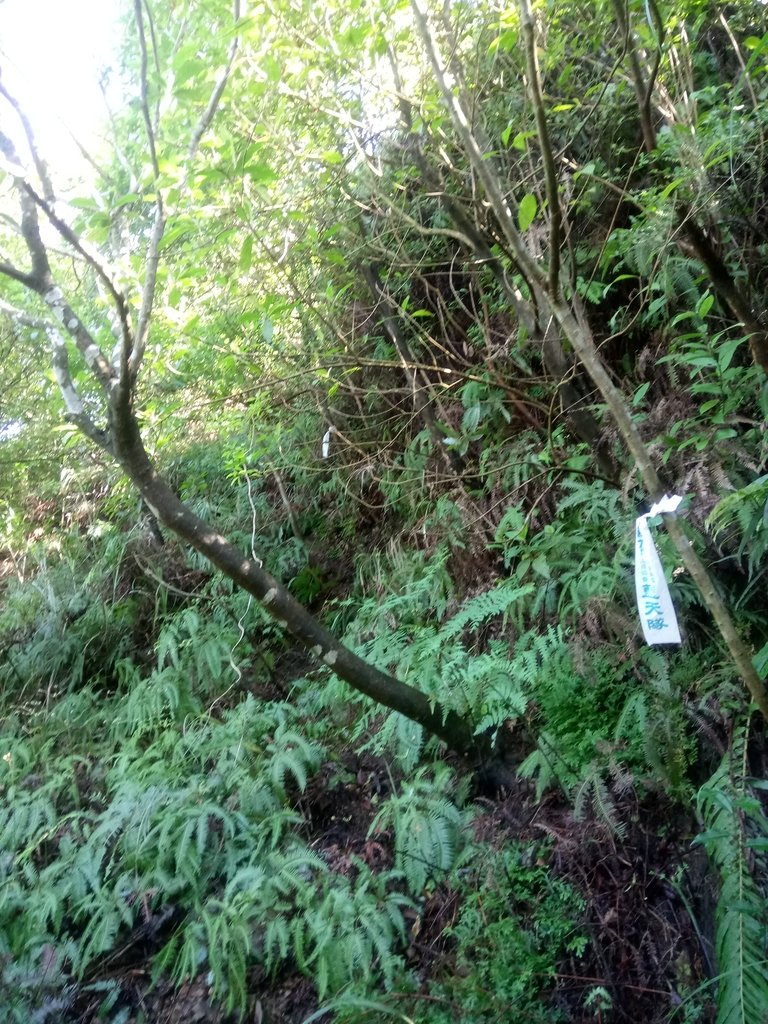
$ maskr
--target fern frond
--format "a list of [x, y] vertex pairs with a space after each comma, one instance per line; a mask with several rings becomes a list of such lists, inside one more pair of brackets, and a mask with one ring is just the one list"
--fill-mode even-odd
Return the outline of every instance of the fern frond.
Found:
[[583, 819], [589, 810], [619, 837], [623, 837], [626, 833], [626, 824], [619, 820], [615, 803], [606, 785], [599, 767], [593, 763], [587, 770], [583, 778], [575, 790], [574, 799], [574, 814], [577, 819]]
[[512, 578], [503, 581], [493, 588], [465, 603], [461, 610], [443, 626], [441, 633], [444, 638], [452, 638], [461, 634], [468, 626], [475, 629], [482, 623], [494, 617], [507, 614], [511, 607], [530, 595], [534, 589], [533, 584], [518, 585]]
[[420, 894], [429, 879], [439, 879], [453, 867], [464, 844], [464, 830], [466, 816], [441, 790], [447, 783], [447, 775], [437, 771], [432, 781], [423, 770], [400, 794], [390, 798], [375, 817], [369, 829], [370, 836], [392, 825], [395, 835], [395, 868], [403, 873], [409, 888], [415, 894]]
[[718, 1002], [716, 1024], [748, 1024], [765, 1019], [768, 1012], [768, 920], [765, 913], [766, 891], [750, 868], [750, 860], [756, 857], [761, 864], [764, 858], [755, 849], [747, 835], [748, 823], [759, 829], [763, 850], [768, 842], [768, 824], [757, 800], [749, 800], [749, 783], [745, 776], [747, 727], [743, 727], [735, 735], [733, 752], [735, 771], [731, 771], [731, 758], [727, 756], [707, 784], [699, 791], [698, 808], [708, 830], [696, 839], [705, 846], [721, 877], [721, 890], [717, 910], [716, 950], [719, 969]]
[[557, 781], [557, 777], [551, 762], [540, 743], [524, 760], [517, 769], [518, 776], [535, 780], [536, 790], [536, 802], [540, 802], [543, 795], [553, 782]]

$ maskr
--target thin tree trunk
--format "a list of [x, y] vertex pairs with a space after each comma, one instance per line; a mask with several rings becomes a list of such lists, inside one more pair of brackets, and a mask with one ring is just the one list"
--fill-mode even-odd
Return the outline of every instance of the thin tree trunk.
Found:
[[714, 289], [719, 297], [731, 310], [733, 314], [743, 325], [748, 334], [749, 345], [754, 362], [768, 375], [768, 332], [756, 315], [747, 298], [738, 286], [723, 260], [719, 255], [711, 239], [694, 219], [689, 211], [684, 211], [680, 218], [681, 230], [684, 239], [688, 241], [695, 256], [705, 266]]
[[613, 0], [614, 15], [624, 38], [624, 46], [629, 58], [630, 73], [636, 98], [644, 145], [646, 153], [652, 153], [656, 146], [656, 133], [652, 118], [651, 101], [654, 83], [659, 64], [658, 59], [655, 68], [647, 83], [643, 73], [635, 41], [624, 0]]
[[422, 692], [375, 668], [343, 645], [273, 577], [257, 561], [245, 557], [242, 552], [189, 510], [156, 471], [144, 448], [134, 416], [129, 408], [117, 409], [113, 405], [112, 432], [115, 455], [123, 469], [157, 518], [170, 530], [198, 551], [237, 585], [255, 597], [275, 620], [316, 657], [356, 690], [380, 704], [402, 714], [461, 754], [480, 753], [483, 739], [475, 737], [470, 723], [452, 712], [443, 712]]

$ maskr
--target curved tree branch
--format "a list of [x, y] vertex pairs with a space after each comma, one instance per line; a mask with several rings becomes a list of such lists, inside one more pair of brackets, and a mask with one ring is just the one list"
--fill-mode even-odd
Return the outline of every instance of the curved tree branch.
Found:
[[52, 324], [45, 327], [51, 345], [52, 355], [52, 369], [67, 411], [67, 417], [87, 437], [100, 448], [111, 454], [112, 444], [108, 431], [97, 427], [86, 411], [72, 379], [66, 342], [61, 333]]
[[73, 338], [89, 368], [108, 394], [115, 382], [114, 371], [88, 329], [65, 298], [62, 291], [56, 284], [52, 274], [49, 257], [41, 235], [36, 202], [25, 179], [22, 175], [20, 162], [10, 139], [0, 133], [0, 148], [19, 170], [15, 177], [15, 185], [19, 194], [21, 209], [21, 230], [32, 264], [32, 273], [24, 275], [12, 266], [0, 264], [0, 272], [23, 284], [42, 298], [58, 323], [62, 324]]
[[[42, 202], [33, 198], [23, 178], [17, 176], [16, 185], [22, 205], [22, 234], [34, 266], [32, 275], [11, 275], [45, 300], [55, 318], [74, 339], [94, 377], [105, 387], [109, 431], [99, 430], [88, 415], [72, 380], [66, 341], [56, 325], [45, 325], [52, 348], [53, 370], [70, 419], [95, 443], [112, 454], [158, 520], [208, 559], [239, 586], [258, 599], [269, 614], [316, 657], [360, 693], [407, 717], [460, 753], [477, 758], [490, 753], [488, 737], [475, 737], [472, 722], [453, 712], [444, 712], [428, 695], [365, 662], [342, 643], [293, 598], [288, 589], [263, 569], [258, 559], [248, 557], [185, 506], [158, 473], [144, 447], [133, 403], [134, 377], [128, 368], [129, 343], [124, 335], [121, 372], [118, 378], [53, 279], [47, 252], [39, 230], [38, 207]], [[144, 295], [144, 334], [148, 328], [151, 313], [154, 273], [148, 269]], [[157, 259], [160, 233], [155, 246], [150, 245], [150, 255]], [[11, 143], [9, 153], [18, 164]], [[158, 202], [159, 217], [162, 221], [162, 204]]]
[[92, 250], [58, 214], [52, 204], [38, 194], [29, 183], [25, 181], [24, 188], [61, 236], [84, 260], [96, 273], [106, 288], [117, 312], [123, 344], [131, 348], [133, 343], [129, 309], [126, 296], [118, 287], [112, 274], [105, 263], [96, 252]]
[[240, 587], [257, 598], [270, 615], [316, 657], [359, 692], [381, 704], [401, 713], [447, 743], [453, 749], [464, 754], [476, 753], [483, 748], [483, 738], [475, 737], [471, 724], [454, 713], [444, 714], [420, 691], [382, 672], [364, 661], [342, 644], [290, 594], [286, 588], [261, 567], [258, 561], [244, 556], [242, 552], [187, 508], [159, 475], [146, 453], [135, 417], [129, 408], [114, 409], [112, 432], [115, 457], [157, 518], [176, 535], [187, 542]]
[[18, 282], [28, 288], [33, 289], [37, 280], [34, 275], [19, 269], [13, 265], [4, 261], [0, 261], [0, 274]]

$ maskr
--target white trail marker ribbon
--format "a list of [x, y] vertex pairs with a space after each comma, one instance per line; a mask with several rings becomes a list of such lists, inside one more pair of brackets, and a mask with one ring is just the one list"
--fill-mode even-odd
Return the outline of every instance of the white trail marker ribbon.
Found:
[[330, 446], [331, 436], [335, 431], [335, 427], [330, 426], [323, 436], [321, 444], [322, 454], [323, 459], [329, 458], [330, 452]]
[[637, 601], [642, 628], [646, 643], [651, 645], [682, 643], [674, 609], [658, 554], [649, 529], [648, 519], [658, 514], [675, 512], [682, 499], [679, 495], [665, 496], [653, 505], [648, 513], [637, 518], [635, 528], [635, 581]]

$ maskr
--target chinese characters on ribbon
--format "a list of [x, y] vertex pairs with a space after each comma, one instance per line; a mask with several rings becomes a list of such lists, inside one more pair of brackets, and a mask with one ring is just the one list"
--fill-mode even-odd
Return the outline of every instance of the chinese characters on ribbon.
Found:
[[678, 496], [665, 497], [653, 506], [648, 514], [638, 517], [635, 526], [635, 580], [637, 601], [644, 637], [649, 645], [680, 643], [681, 639], [674, 609], [659, 558], [649, 529], [648, 518], [663, 512], [674, 512], [682, 499]]

